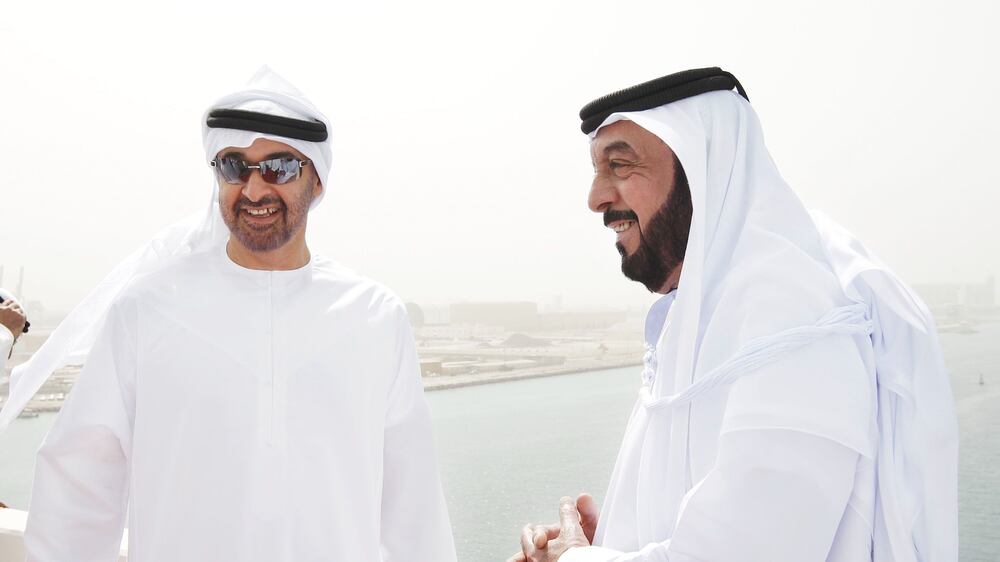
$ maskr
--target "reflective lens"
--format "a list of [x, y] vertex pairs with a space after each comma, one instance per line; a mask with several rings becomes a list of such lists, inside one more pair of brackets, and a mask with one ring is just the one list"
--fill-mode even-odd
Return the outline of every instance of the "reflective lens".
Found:
[[212, 163], [219, 174], [226, 183], [231, 184], [239, 184], [245, 182], [249, 177], [250, 170], [248, 169], [245, 161], [237, 158], [227, 156], [225, 157], [216, 158]]
[[265, 181], [269, 183], [280, 184], [286, 183], [298, 177], [301, 162], [293, 158], [285, 158], [283, 159], [272, 159], [259, 162], [260, 171]]
[[255, 169], [260, 171], [262, 179], [267, 183], [280, 185], [285, 184], [295, 179], [299, 176], [301, 168], [310, 162], [289, 157], [264, 160], [252, 165], [235, 156], [223, 156], [215, 159], [211, 164], [227, 184], [237, 185], [248, 182], [251, 173]]

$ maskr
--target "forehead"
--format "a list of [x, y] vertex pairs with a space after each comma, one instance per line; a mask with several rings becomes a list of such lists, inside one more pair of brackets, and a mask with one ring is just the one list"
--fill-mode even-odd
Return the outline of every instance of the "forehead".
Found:
[[672, 154], [670, 148], [658, 137], [630, 120], [622, 120], [600, 129], [590, 144], [591, 154], [595, 160], [615, 152], [631, 152], [638, 156], [660, 156]]
[[229, 153], [236, 153], [241, 154], [249, 160], [253, 160], [262, 159], [275, 154], [289, 153], [300, 159], [306, 159], [302, 153], [289, 145], [275, 140], [264, 138], [256, 138], [250, 146], [244, 147], [227, 147], [220, 150], [216, 155], [219, 156]]

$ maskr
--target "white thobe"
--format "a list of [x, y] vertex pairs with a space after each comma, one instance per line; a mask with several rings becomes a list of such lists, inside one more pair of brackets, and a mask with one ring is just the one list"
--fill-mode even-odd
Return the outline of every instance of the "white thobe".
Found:
[[437, 468], [414, 342], [403, 304], [387, 290], [315, 255], [307, 266], [290, 272], [242, 269], [221, 251], [192, 255], [134, 281], [116, 301], [67, 402], [39, 452], [25, 538], [29, 562], [115, 561], [124, 525], [129, 524], [129, 562], [314, 561], [447, 562], [456, 558]]
[[[660, 483], [639, 481], [640, 452], [652, 424], [671, 424], [671, 416], [645, 410], [640, 400], [629, 422], [608, 496], [616, 498], [613, 506], [604, 506], [594, 546], [570, 549], [560, 558], [561, 562], [621, 562], [632, 561], [667, 562], [854, 562], [871, 560], [876, 475], [873, 461], [853, 448], [829, 438], [821, 427], [814, 432], [790, 425], [770, 427], [752, 421], [759, 410], [785, 407], [808, 420], [811, 411], [845, 411], [844, 425], [853, 425], [855, 435], [874, 434], [874, 415], [849, 416], [871, 398], [875, 379], [872, 355], [865, 352], [867, 337], [831, 336], [810, 345], [828, 348], [829, 364], [819, 362], [797, 372], [785, 372], [781, 361], [735, 384], [735, 390], [722, 390], [729, 399], [711, 396], [707, 405], [692, 404], [687, 438], [674, 439], [659, 446], [688, 449], [690, 462], [679, 471], [667, 466], [660, 467], [663, 480], [681, 479], [686, 492], [672, 529], [658, 540], [640, 544], [641, 530], [650, 526], [637, 515], [642, 503], [665, 501], [657, 495]], [[675, 296], [672, 292], [653, 305], [647, 320], [647, 375], [669, 362], [655, 346], [663, 329], [669, 330], [669, 309]], [[853, 381], [853, 391], [828, 395], [809, 389], [824, 387], [824, 376]], [[794, 366], [797, 355], [792, 351], [783, 363]]]

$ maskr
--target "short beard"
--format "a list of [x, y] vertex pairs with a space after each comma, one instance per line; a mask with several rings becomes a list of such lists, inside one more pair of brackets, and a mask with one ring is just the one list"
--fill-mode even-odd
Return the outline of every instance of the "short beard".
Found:
[[[220, 209], [225, 223], [234, 237], [250, 252], [266, 252], [273, 251], [283, 246], [304, 226], [309, 209], [313, 199], [311, 186], [304, 189], [299, 196], [291, 200], [288, 205], [278, 197], [268, 196], [254, 203], [243, 196], [230, 208], [223, 207], [220, 200]], [[279, 217], [273, 224], [263, 226], [255, 226], [241, 219], [243, 209], [263, 207], [270, 205], [277, 205]]]
[[666, 201], [650, 220], [644, 232], [640, 226], [639, 246], [632, 255], [627, 255], [624, 246], [620, 243], [615, 245], [622, 257], [622, 272], [627, 278], [641, 283], [651, 292], [661, 291], [669, 276], [684, 260], [690, 229], [693, 211], [690, 188], [683, 168], [675, 155], [674, 160], [675, 171], [673, 188]]

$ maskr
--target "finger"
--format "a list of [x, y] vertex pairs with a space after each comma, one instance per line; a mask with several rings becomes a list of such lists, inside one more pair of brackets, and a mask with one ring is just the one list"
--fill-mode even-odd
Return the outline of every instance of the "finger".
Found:
[[549, 540], [553, 540], [559, 537], [560, 529], [561, 529], [559, 524], [552, 524], [548, 525], [539, 525], [535, 528], [541, 528], [545, 529], [547, 538]]
[[544, 549], [549, 541], [546, 530], [543, 526], [537, 526], [534, 528], [532, 540], [533, 544], [536, 549]]
[[548, 542], [557, 538], [560, 533], [560, 524], [553, 524], [549, 525], [534, 525], [534, 545], [537, 549], [541, 549], [545, 548]]
[[576, 501], [576, 507], [580, 514], [581, 526], [589, 542], [592, 544], [598, 521], [599, 515], [599, 510], [593, 498], [588, 494], [584, 493], [579, 495]]
[[518, 552], [517, 554], [513, 555], [506, 560], [506, 562], [528, 562], [523, 552]]
[[567, 496], [560, 498], [560, 535], [566, 540], [575, 537], [583, 536], [583, 531], [580, 522], [580, 515], [576, 507], [573, 499]]
[[520, 539], [522, 551], [526, 558], [532, 555], [536, 549], [534, 545], [534, 526], [530, 524], [523, 526]]

